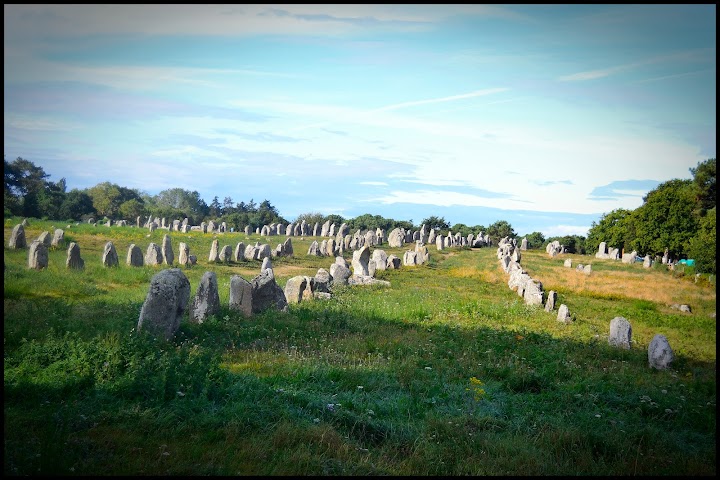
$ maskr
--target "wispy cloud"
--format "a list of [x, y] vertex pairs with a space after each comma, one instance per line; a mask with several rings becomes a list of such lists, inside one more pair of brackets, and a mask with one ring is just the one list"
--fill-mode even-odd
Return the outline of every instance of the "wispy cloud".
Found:
[[493, 88], [489, 89], [479, 90], [463, 94], [449, 96], [438, 98], [413, 101], [397, 103], [371, 110], [370, 112], [378, 112], [394, 110], [420, 105], [447, 102], [476, 97], [489, 95], [503, 92], [508, 90], [508, 88]]
[[651, 190], [658, 186], [661, 182], [654, 180], [626, 180], [622, 181], [616, 181], [602, 186], [596, 187], [588, 194], [588, 199], [593, 200], [617, 200], [621, 197], [642, 197]]

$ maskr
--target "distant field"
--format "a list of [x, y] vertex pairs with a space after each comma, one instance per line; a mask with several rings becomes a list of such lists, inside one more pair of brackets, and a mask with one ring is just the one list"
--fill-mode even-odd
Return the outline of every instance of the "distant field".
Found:
[[[430, 245], [430, 264], [377, 273], [390, 287], [361, 286], [337, 288], [332, 299], [291, 305], [287, 314], [270, 311], [247, 319], [228, 309], [230, 276], [239, 274], [249, 281], [260, 272], [260, 261], [220, 264], [207, 262], [211, 241], [218, 237], [220, 246], [259, 242], [275, 247], [288, 237], [169, 232], [176, 258], [179, 242], [187, 243], [199, 264], [184, 271], [195, 294], [204, 271], [217, 272], [222, 311], [201, 325], [184, 322], [174, 342], [155, 341], [134, 332], [152, 276], [166, 266], [133, 268], [124, 264], [129, 244], [136, 243], [144, 254], [150, 242], [161, 243], [165, 230], [73, 225], [31, 219], [25, 230], [28, 244], [51, 226], [65, 229], [65, 248], [50, 251], [48, 269], [39, 272], [27, 268], [27, 253], [6, 248], [14, 222], [6, 219], [4, 233], [4, 351], [5, 475], [716, 475], [716, 285], [705, 277], [698, 280], [656, 268], [580, 255], [548, 256], [543, 249], [523, 252], [521, 264], [545, 289], [559, 292], [554, 313], [526, 305], [509, 287], [494, 248], [451, 248], [440, 252]], [[291, 237], [295, 256], [271, 260], [281, 288], [294, 275], [314, 275], [320, 267], [328, 269], [334, 258], [306, 256], [312, 238]], [[648, 368], [647, 346], [657, 332], [666, 335], [677, 357], [668, 371]], [[632, 323], [633, 349], [623, 350], [608, 346], [609, 322], [618, 315]], [[68, 242], [78, 242], [86, 270], [70, 271], [64, 267]], [[101, 266], [102, 247], [109, 239], [116, 247], [121, 266], [109, 269]], [[576, 320], [568, 325], [556, 321], [557, 305], [566, 303]], [[575, 270], [576, 263], [593, 264], [590, 276]], [[405, 248], [376, 247], [401, 258]], [[672, 304], [689, 304], [692, 314], [671, 308]], [[562, 266], [571, 257], [573, 268]]]

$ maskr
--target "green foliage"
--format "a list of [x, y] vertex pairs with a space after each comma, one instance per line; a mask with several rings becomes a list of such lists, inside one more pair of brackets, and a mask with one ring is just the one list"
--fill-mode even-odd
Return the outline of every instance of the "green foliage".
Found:
[[91, 197], [84, 191], [73, 189], [66, 194], [64, 200], [60, 206], [58, 214], [59, 218], [65, 219], [80, 220], [85, 215], [91, 215], [95, 213]]
[[38, 218], [42, 216], [38, 198], [46, 187], [46, 183], [45, 179], [49, 177], [42, 168], [35, 165], [30, 161], [19, 157], [11, 163], [4, 161], [4, 188], [5, 198], [12, 197], [10, 204], [12, 214], [28, 217], [33, 217]]
[[607, 248], [617, 248], [621, 251], [624, 249], [629, 251], [635, 238], [634, 218], [631, 210], [620, 208], [603, 215], [597, 223], [593, 220], [585, 243], [585, 247], [588, 252], [597, 252], [599, 246], [601, 242], [606, 242]]
[[542, 248], [545, 243], [545, 239], [544, 235], [540, 232], [536, 231], [526, 235], [528, 249], [538, 249]]
[[716, 274], [716, 207], [712, 207], [699, 221], [699, 227], [695, 236], [691, 238], [688, 244], [687, 251], [688, 258], [695, 259], [695, 268], [700, 272]]
[[636, 239], [632, 242], [632, 247], [641, 254], [662, 255], [666, 247], [672, 256], [679, 257], [684, 253], [690, 239], [696, 231], [698, 226], [696, 217], [694, 213], [696, 206], [693, 184], [691, 180], [685, 180], [675, 179], [661, 184], [655, 189], [648, 193], [644, 200], [644, 204], [633, 212]]
[[304, 220], [306, 223], [312, 227], [314, 227], [315, 223], [318, 223], [321, 228], [324, 222], [325, 222], [323, 214], [319, 212], [308, 212], [298, 215], [294, 221], [294, 223], [300, 223]]
[[693, 178], [693, 183], [695, 187], [695, 192], [696, 200], [702, 213], [716, 207], [716, 159], [712, 158], [703, 162], [699, 162], [696, 168], [690, 168]]
[[444, 217], [430, 216], [421, 221], [421, 225], [425, 224], [428, 231], [431, 229], [435, 229], [436, 232], [441, 231], [445, 232], [450, 228], [450, 224], [446, 221]]
[[557, 240], [565, 249], [566, 253], [582, 254], [586, 254], [586, 241], [585, 237], [577, 235], [567, 235], [563, 236], [558, 236], [550, 237], [546, 240], [546, 244], [550, 243]]
[[508, 221], [500, 220], [495, 222], [488, 227], [487, 233], [490, 237], [492, 243], [497, 244], [501, 239], [505, 237], [513, 238], [517, 235]]
[[134, 200], [142, 201], [138, 191], [117, 185], [107, 181], [98, 184], [86, 191], [92, 200], [94, 208], [99, 215], [117, 219], [121, 216], [120, 210], [120, 206], [127, 201]]

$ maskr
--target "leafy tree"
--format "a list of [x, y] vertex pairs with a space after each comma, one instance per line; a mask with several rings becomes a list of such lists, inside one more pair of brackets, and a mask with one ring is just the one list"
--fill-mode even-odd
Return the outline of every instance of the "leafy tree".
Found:
[[688, 244], [687, 251], [688, 258], [696, 259], [696, 270], [700, 272], [716, 274], [716, 208], [714, 207], [706, 212], [699, 222], [699, 227], [695, 235], [690, 240]]
[[658, 255], [663, 253], [666, 247], [672, 256], [678, 257], [684, 253], [686, 247], [698, 228], [698, 222], [694, 213], [696, 206], [695, 188], [691, 180], [674, 179], [661, 184], [645, 196], [643, 205], [636, 209], [633, 213], [636, 237], [631, 246], [642, 254]]
[[63, 177], [58, 183], [48, 181], [45, 182], [45, 187], [37, 193], [37, 203], [39, 212], [42, 217], [53, 219], [59, 218], [59, 210], [66, 196], [65, 190], [66, 186], [65, 180]]
[[607, 247], [628, 250], [632, 248], [632, 243], [635, 237], [634, 219], [632, 211], [620, 208], [612, 211], [606, 214], [603, 214], [599, 222], [593, 221], [588, 232], [588, 236], [585, 243], [586, 250], [590, 252], [597, 252], [599, 246], [601, 242], [606, 242]]
[[334, 223], [338, 228], [343, 223], [345, 223], [345, 218], [339, 215], [335, 214], [331, 214], [324, 217], [324, 218], [323, 224], [326, 220], [330, 222], [330, 226]]
[[585, 254], [586, 252], [585, 246], [586, 242], [585, 237], [576, 235], [567, 235], [563, 236], [556, 236], [547, 238], [547, 244], [557, 240], [564, 247], [566, 252], [570, 253]]
[[209, 216], [214, 219], [216, 219], [222, 216], [222, 206], [219, 201], [218, 196], [215, 196], [209, 206]]
[[501, 239], [505, 237], [514, 238], [516, 235], [510, 223], [504, 220], [499, 220], [489, 226], [487, 232], [493, 244], [497, 244]]
[[431, 216], [424, 219], [421, 224], [425, 224], [428, 231], [431, 229], [435, 229], [436, 232], [441, 231], [446, 231], [450, 228], [450, 224], [446, 221], [444, 217]]
[[197, 191], [191, 191], [179, 188], [173, 188], [161, 191], [158, 195], [153, 197], [144, 199], [146, 208], [150, 214], [161, 217], [180, 218], [188, 218], [191, 223], [198, 225], [209, 212], [209, 208]]
[[93, 206], [92, 199], [86, 192], [78, 189], [73, 189], [67, 193], [62, 203], [59, 208], [58, 215], [58, 219], [71, 220], [80, 220], [84, 216], [96, 214]]
[[122, 203], [119, 208], [119, 213], [121, 217], [132, 222], [139, 216], [145, 216], [145, 207], [143, 199], [134, 198], [129, 200]]
[[29, 217], [40, 218], [41, 214], [38, 202], [38, 196], [45, 188], [45, 179], [49, 177], [41, 167], [37, 166], [31, 161], [19, 157], [9, 164], [5, 159], [4, 168], [4, 180], [5, 198], [9, 201], [9, 205], [14, 209], [13, 214]]
[[544, 235], [540, 232], [536, 231], [526, 235], [528, 249], [538, 249], [542, 248], [545, 243], [545, 239]]
[[274, 223], [280, 222], [287, 223], [285, 219], [281, 217], [276, 207], [275, 207], [267, 200], [263, 200], [257, 208], [257, 211], [252, 223], [257, 227], [260, 227]]
[[459, 232], [461, 236], [466, 237], [471, 233], [473, 233], [473, 235], [477, 234], [477, 231], [472, 229], [472, 228], [463, 223], [456, 223], [449, 229], [455, 234]]
[[716, 207], [716, 159], [712, 158], [702, 162], [698, 163], [697, 167], [689, 169], [693, 176], [693, 182], [695, 186], [695, 194], [699, 209], [699, 214], [703, 215], [705, 211]]
[[304, 221], [313, 228], [316, 222], [321, 226], [324, 222], [324, 218], [322, 214], [318, 212], [309, 212], [298, 215], [294, 221], [294, 223], [301, 223], [304, 219]]
[[234, 212], [235, 208], [233, 204], [233, 201], [231, 197], [228, 196], [224, 198], [222, 206], [222, 216], [227, 215]]
[[137, 190], [126, 188], [107, 181], [98, 184], [87, 190], [88, 195], [92, 198], [93, 205], [98, 214], [111, 218], [120, 216], [120, 205], [129, 200], [136, 199], [141, 200], [140, 194]]

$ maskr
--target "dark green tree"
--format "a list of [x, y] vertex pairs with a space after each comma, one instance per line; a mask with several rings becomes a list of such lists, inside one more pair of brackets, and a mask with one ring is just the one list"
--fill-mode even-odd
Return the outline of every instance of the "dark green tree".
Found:
[[213, 219], [217, 219], [222, 216], [222, 205], [220, 204], [218, 196], [215, 196], [211, 202], [209, 206], [209, 210], [208, 215]]
[[713, 208], [716, 206], [716, 159], [712, 158], [702, 162], [698, 163], [697, 167], [689, 169], [693, 176], [693, 182], [695, 186], [695, 194], [699, 209], [699, 214], [704, 216], [704, 212]]
[[489, 226], [487, 233], [490, 237], [492, 243], [497, 244], [503, 237], [515, 238], [516, 235], [510, 223], [504, 220], [499, 220]]
[[644, 197], [644, 203], [633, 212], [636, 239], [632, 243], [632, 248], [636, 250], [643, 255], [662, 255], [666, 247], [674, 258], [684, 254], [689, 241], [694, 235], [698, 227], [698, 222], [695, 212], [697, 204], [694, 185], [691, 180], [674, 179], [661, 184]]
[[634, 221], [633, 212], [626, 209], [620, 208], [602, 215], [601, 219], [597, 222], [593, 221], [589, 230], [586, 240], [585, 247], [588, 252], [597, 252], [599, 246], [601, 242], [606, 242], [607, 248], [616, 248], [628, 251], [632, 248], [632, 243], [635, 239], [634, 228]]
[[526, 235], [527, 241], [527, 245], [528, 249], [538, 249], [542, 248], [545, 243], [545, 239], [544, 235], [540, 232], [536, 231]]
[[42, 167], [37, 166], [31, 161], [19, 157], [11, 163], [5, 160], [4, 167], [4, 178], [5, 198], [12, 209], [11, 213], [15, 215], [38, 218], [42, 216], [39, 205], [38, 196], [45, 188], [46, 179], [50, 176], [44, 172]]
[[699, 225], [697, 232], [688, 242], [687, 251], [688, 258], [694, 259], [696, 263], [696, 270], [699, 272], [716, 274], [716, 206], [706, 212], [706, 214], [700, 218]]
[[431, 216], [424, 219], [421, 223], [421, 225], [425, 223], [428, 233], [430, 229], [435, 229], [436, 232], [442, 231], [446, 233], [449, 228], [450, 230], [450, 224], [446, 221], [444, 217]]
[[92, 202], [92, 198], [84, 191], [77, 189], [73, 189], [67, 193], [62, 203], [59, 208], [58, 215], [58, 219], [80, 221], [83, 216], [95, 215], [96, 213]]

